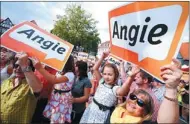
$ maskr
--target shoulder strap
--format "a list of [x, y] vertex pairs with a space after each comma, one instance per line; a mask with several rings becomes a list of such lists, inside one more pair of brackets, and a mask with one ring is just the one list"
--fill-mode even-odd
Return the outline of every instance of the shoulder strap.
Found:
[[[110, 89], [114, 89], [112, 88], [116, 85], [112, 85]], [[104, 86], [105, 82], [105, 81], [103, 81], [102, 83]]]
[[106, 82], [104, 81], [101, 83], [104, 84]]
[[115, 86], [117, 85], [113, 84], [110, 89], [113, 89], [114, 85]]

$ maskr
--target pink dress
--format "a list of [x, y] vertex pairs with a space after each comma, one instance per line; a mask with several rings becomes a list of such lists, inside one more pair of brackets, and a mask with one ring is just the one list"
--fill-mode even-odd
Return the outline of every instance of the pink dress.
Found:
[[[71, 118], [72, 104], [69, 104], [68, 100], [72, 97], [71, 91], [69, 92], [58, 94], [60, 93], [54, 93], [54, 89], [51, 94], [51, 96], [48, 103], [45, 108], [43, 113], [46, 118], [49, 118], [51, 123], [65, 123], [65, 121], [69, 122], [69, 123], [71, 122]], [[74, 74], [72, 72], [68, 72], [63, 76], [66, 76], [69, 80], [68, 82], [57, 84], [54, 85], [54, 88], [59, 90], [68, 91], [66, 90], [71, 90], [72, 86], [74, 82]], [[61, 75], [57, 73], [56, 76], [60, 76]]]

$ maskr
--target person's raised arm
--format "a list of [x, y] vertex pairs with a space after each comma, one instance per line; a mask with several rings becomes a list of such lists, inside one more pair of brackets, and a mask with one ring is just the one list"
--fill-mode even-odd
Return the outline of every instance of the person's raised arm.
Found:
[[104, 59], [108, 56], [110, 52], [108, 50], [107, 52], [103, 52], [102, 56], [101, 57], [95, 64], [93, 67], [93, 71], [95, 76], [96, 76], [98, 82], [100, 80], [102, 76], [101, 75], [99, 69], [100, 66]]
[[68, 80], [68, 78], [67, 77], [63, 75], [64, 76], [56, 77], [56, 76], [51, 74], [43, 68], [41, 63], [40, 62], [37, 58], [32, 58], [32, 63], [33, 61], [34, 66], [43, 76], [47, 81], [53, 84], [61, 83], [69, 81]]
[[123, 83], [126, 81], [127, 77], [124, 67], [124, 61], [122, 60], [120, 60], [120, 74], [122, 82]]
[[43, 87], [42, 83], [40, 81], [36, 76], [29, 65], [31, 65], [28, 63], [32, 61], [29, 61], [28, 56], [27, 54], [23, 52], [18, 52], [20, 53], [17, 53], [15, 57], [18, 58], [18, 63], [20, 66], [25, 76], [27, 82], [31, 88], [34, 93], [36, 93], [40, 92]]
[[165, 82], [166, 87], [165, 96], [164, 94], [164, 99], [161, 104], [158, 113], [157, 122], [160, 123], [178, 123], [179, 117], [179, 107], [177, 99], [177, 87], [180, 82], [180, 79], [182, 75], [182, 72], [179, 67], [180, 67], [180, 62], [174, 59], [173, 60], [174, 64], [172, 64], [161, 67], [161, 76]]
[[130, 89], [130, 87], [136, 75], [140, 70], [139, 66], [135, 65], [134, 66], [133, 64], [132, 69], [129, 75], [123, 84], [122, 87], [118, 88], [116, 92], [118, 96], [122, 96], [127, 95]]
[[90, 94], [94, 94], [95, 92], [95, 84], [94, 79], [91, 79], [90, 81], [92, 85], [92, 88], [90, 90]]

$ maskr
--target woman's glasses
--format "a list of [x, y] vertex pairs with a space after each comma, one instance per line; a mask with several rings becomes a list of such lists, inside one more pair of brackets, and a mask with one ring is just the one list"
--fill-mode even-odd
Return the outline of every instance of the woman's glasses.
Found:
[[137, 96], [131, 93], [129, 97], [131, 100], [137, 100], [137, 102], [138, 106], [143, 107], [145, 105], [144, 101], [138, 98], [137, 97]]
[[19, 65], [17, 64], [13, 64], [13, 68], [15, 68], [15, 69], [19, 67]]

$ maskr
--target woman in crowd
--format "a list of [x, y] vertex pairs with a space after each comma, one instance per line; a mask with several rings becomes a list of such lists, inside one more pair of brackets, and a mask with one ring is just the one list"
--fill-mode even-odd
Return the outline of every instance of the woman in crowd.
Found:
[[15, 55], [16, 54], [12, 52], [3, 47], [1, 47], [1, 79], [0, 77], [1, 81], [1, 82], [9, 78], [13, 72], [13, 63], [14, 59], [13, 61]]
[[[32, 123], [49, 123], [50, 120], [46, 118], [44, 118], [43, 113], [44, 110], [48, 102], [48, 101], [51, 97], [51, 93], [53, 88], [53, 84], [48, 82], [47, 81], [43, 76], [41, 73], [36, 70], [35, 70], [34, 74], [36, 75], [43, 85], [43, 87], [41, 91], [40, 96], [39, 95], [37, 105], [35, 111], [35, 112], [32, 119]], [[50, 67], [43, 65], [44, 69], [48, 71], [51, 74], [55, 75], [57, 71]]]
[[89, 79], [88, 80], [87, 71], [87, 63], [83, 61], [77, 61], [75, 65], [75, 70], [77, 78], [76, 79], [75, 83], [73, 85], [72, 90], [72, 94], [73, 98], [69, 100], [73, 104], [72, 119], [72, 123], [75, 124], [79, 123], [80, 120], [86, 107], [85, 106], [85, 105], [88, 100], [90, 94], [90, 90], [92, 86]]
[[134, 67], [131, 74], [126, 81], [122, 86], [123, 87], [117, 86], [115, 86], [116, 83], [118, 79], [119, 73], [117, 68], [115, 65], [107, 63], [103, 68], [102, 77], [99, 71], [99, 68], [102, 62], [109, 54], [109, 52], [104, 52], [102, 56], [96, 63], [93, 68], [94, 73], [96, 77], [99, 82], [99, 84], [97, 88], [92, 102], [86, 109], [81, 119], [80, 123], [105, 123], [108, 121], [109, 121], [110, 113], [113, 109], [117, 103], [117, 96], [123, 96], [127, 94], [129, 90], [128, 84], [131, 84], [133, 80], [135, 75], [140, 71], [140, 69], [136, 67]]
[[61, 74], [57, 74], [56, 76], [51, 74], [43, 68], [39, 61], [35, 58], [33, 58], [33, 62], [35, 66], [35, 67], [44, 77], [48, 82], [54, 84], [53, 90], [51, 94], [51, 97], [48, 103], [45, 108], [43, 113], [46, 118], [49, 118], [51, 123], [67, 123], [65, 122], [71, 123], [71, 118], [72, 104], [69, 103], [69, 99], [72, 97], [71, 90], [72, 86], [74, 82], [74, 60], [72, 56], [71, 55], [66, 63], [64, 68]]
[[154, 105], [152, 97], [145, 91], [141, 89], [138, 89], [134, 91], [129, 95], [129, 99], [123, 103], [119, 105], [118, 105], [112, 114], [111, 119], [111, 123], [140, 123], [147, 120], [150, 120], [154, 109]]
[[[148, 120], [151, 120], [151, 116], [153, 112], [153, 101], [150, 95], [145, 91], [141, 89], [138, 89], [131, 94], [129, 95], [129, 99], [123, 104], [122, 104], [117, 107], [116, 108], [112, 114], [111, 119], [111, 123], [137, 123], [148, 122]], [[160, 123], [177, 123], [179, 118], [178, 106], [177, 97], [177, 87], [180, 81], [180, 80], [182, 73], [180, 69], [175, 65], [178, 65], [179, 64], [175, 59], [174, 61], [172, 61], [176, 64], [174, 65], [167, 65], [161, 68], [161, 76], [165, 82], [166, 84], [166, 91], [165, 93], [163, 102], [161, 104], [158, 114], [157, 122]]]

